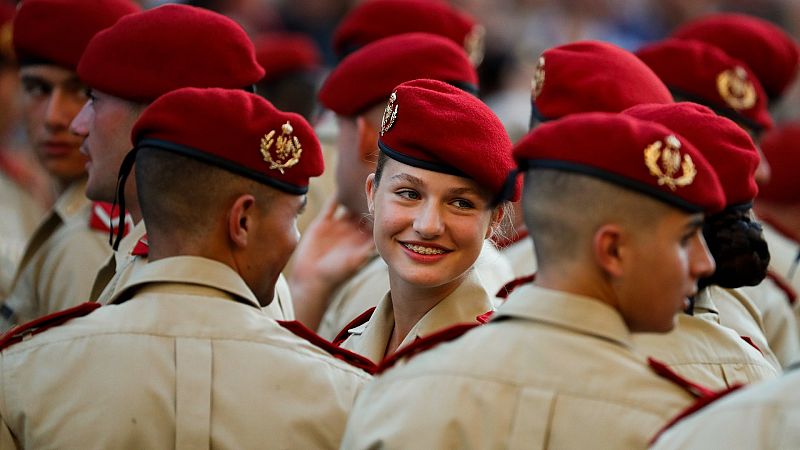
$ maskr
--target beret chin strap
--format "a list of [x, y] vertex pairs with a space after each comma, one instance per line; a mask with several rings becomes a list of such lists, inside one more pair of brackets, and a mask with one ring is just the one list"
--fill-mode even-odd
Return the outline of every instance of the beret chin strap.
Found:
[[[125, 198], [124, 191], [126, 182], [135, 162], [138, 147], [134, 147], [126, 155], [120, 167], [118, 175], [115, 193], [115, 197], [112, 206], [112, 211], [119, 204], [119, 217], [124, 218], [126, 214]], [[109, 233], [109, 243], [112, 247], [114, 251], [118, 250], [121, 241], [124, 235], [124, 227], [119, 226], [116, 235], [112, 226]]]

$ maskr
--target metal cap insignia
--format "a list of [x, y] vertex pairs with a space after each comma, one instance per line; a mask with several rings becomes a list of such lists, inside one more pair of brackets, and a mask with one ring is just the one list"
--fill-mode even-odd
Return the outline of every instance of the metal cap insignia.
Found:
[[[658, 185], [667, 185], [673, 192], [678, 187], [682, 187], [690, 185], [693, 181], [697, 173], [695, 166], [690, 155], [684, 154], [682, 159], [680, 151], [681, 144], [675, 135], [669, 135], [664, 140], [666, 147], [662, 150], [662, 141], [658, 141], [645, 148], [644, 153], [645, 164], [649, 170], [650, 174], [658, 178]], [[682, 174], [678, 177], [679, 168]]]
[[396, 92], [393, 92], [390, 97], [387, 105], [384, 111], [382, 118], [380, 135], [382, 136], [391, 129], [395, 122], [397, 115], [398, 109], [398, 105], [395, 105], [396, 99], [397, 99]]
[[[261, 139], [260, 150], [265, 162], [270, 164], [270, 170], [279, 170], [281, 174], [285, 173], [285, 169], [291, 168], [299, 162], [302, 151], [302, 147], [297, 137], [293, 135], [293, 128], [288, 120], [281, 128], [282, 133], [275, 139], [276, 130], [272, 130]], [[274, 143], [275, 145], [275, 155], [270, 151]]]
[[485, 54], [485, 40], [486, 30], [483, 26], [478, 24], [473, 27], [465, 37], [464, 42], [464, 48], [472, 65], [476, 68], [483, 61]]
[[720, 95], [727, 104], [732, 108], [738, 110], [744, 110], [752, 108], [755, 104], [757, 99], [757, 94], [752, 82], [748, 78], [746, 70], [742, 66], [738, 66], [733, 69], [729, 69], [722, 72], [717, 76], [717, 87]]
[[532, 79], [531, 84], [532, 99], [536, 100], [535, 99], [541, 94], [545, 80], [545, 60], [544, 56], [540, 56]]

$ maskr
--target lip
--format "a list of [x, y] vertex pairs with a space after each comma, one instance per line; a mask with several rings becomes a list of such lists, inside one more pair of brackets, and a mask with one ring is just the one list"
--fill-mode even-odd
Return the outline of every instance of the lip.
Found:
[[[397, 241], [400, 247], [411, 260], [421, 263], [434, 263], [440, 261], [446, 257], [452, 250], [437, 244], [425, 242], [411, 241]], [[411, 250], [406, 245], [420, 246], [440, 250], [441, 250], [445, 253], [427, 255], [418, 253]]]
[[45, 156], [52, 157], [61, 157], [66, 156], [74, 152], [77, 146], [75, 143], [68, 142], [62, 141], [46, 141], [42, 143], [44, 151]]

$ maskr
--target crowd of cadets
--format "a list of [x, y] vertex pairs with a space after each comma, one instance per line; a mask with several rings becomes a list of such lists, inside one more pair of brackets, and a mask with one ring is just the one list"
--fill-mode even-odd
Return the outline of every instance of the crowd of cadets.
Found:
[[[770, 111], [793, 83], [798, 67], [798, 45], [781, 29], [761, 19], [734, 14], [704, 16], [633, 53], [607, 43], [581, 40], [544, 51], [531, 78], [531, 132], [513, 144], [498, 117], [477, 97], [484, 28], [448, 3], [423, 0], [368, 0], [357, 5], [334, 31], [333, 48], [340, 60], [317, 90], [320, 53], [302, 36], [250, 36], [232, 19], [198, 7], [170, 4], [144, 10], [129, 0], [24, 0], [16, 10], [2, 12], [0, 77], [19, 77], [29, 146], [59, 189], [50, 212], [38, 210], [33, 180], [9, 153], [0, 152], [0, 322], [0, 449], [13, 448], [698, 448], [795, 448], [800, 446], [800, 369], [799, 305], [800, 217], [800, 124], [774, 124]], [[311, 122], [316, 100], [335, 116], [336, 139], [321, 142]]]

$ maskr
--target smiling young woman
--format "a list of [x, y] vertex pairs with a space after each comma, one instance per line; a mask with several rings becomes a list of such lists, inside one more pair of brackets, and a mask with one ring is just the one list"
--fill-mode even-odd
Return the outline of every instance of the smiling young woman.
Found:
[[504, 216], [504, 206], [494, 204], [513, 165], [510, 140], [496, 116], [474, 96], [444, 83], [431, 80], [417, 80], [398, 85], [385, 111], [378, 143], [380, 150], [376, 171], [365, 180], [369, 209], [374, 219], [374, 238], [377, 250], [389, 268], [390, 290], [373, 310], [367, 311], [342, 330], [335, 342], [376, 362], [420, 338], [457, 324], [481, 321], [486, 313], [492, 311], [491, 293], [486, 292], [473, 268], [486, 239], [490, 238]]

